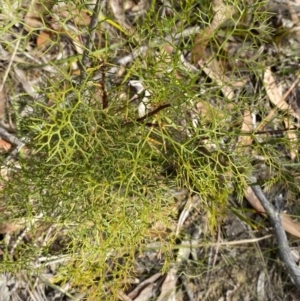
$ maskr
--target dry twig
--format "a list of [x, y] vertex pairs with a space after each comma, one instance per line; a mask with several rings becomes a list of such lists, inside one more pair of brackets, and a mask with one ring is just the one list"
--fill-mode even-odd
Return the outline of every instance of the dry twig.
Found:
[[281, 219], [281, 215], [273, 206], [265, 196], [261, 188], [257, 185], [253, 185], [252, 189], [260, 201], [266, 212], [271, 224], [272, 224], [276, 238], [278, 243], [279, 253], [282, 260], [288, 269], [297, 287], [300, 289], [300, 271], [292, 257], [289, 247], [287, 239], [286, 234], [283, 228]]

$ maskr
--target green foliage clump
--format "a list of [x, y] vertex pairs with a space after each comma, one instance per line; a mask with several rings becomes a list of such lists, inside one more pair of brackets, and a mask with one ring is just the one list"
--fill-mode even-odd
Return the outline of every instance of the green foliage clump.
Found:
[[[130, 100], [129, 89], [111, 79], [107, 80], [105, 89], [89, 80], [77, 82], [61, 69], [62, 78], [48, 80], [48, 84], [42, 91], [42, 100], [35, 103], [33, 115], [22, 121], [32, 139], [29, 148], [34, 151], [31, 157], [22, 159], [21, 170], [12, 177], [6, 188], [11, 193], [5, 197], [7, 206], [19, 207], [3, 219], [43, 214], [45, 224], [55, 224], [57, 231], [43, 252], [55, 253], [50, 246], [58, 244], [58, 237], [64, 237], [61, 249], [69, 258], [66, 265], [61, 266], [57, 278], [57, 282], [72, 278], [73, 285], [90, 290], [91, 296], [104, 296], [107, 288], [116, 294], [125, 279], [134, 273], [134, 261], [137, 253], [151, 241], [153, 229], [159, 223], [163, 229], [171, 228], [174, 218], [172, 189], [185, 188], [201, 196], [201, 210], [209, 215], [209, 227], [213, 231], [228, 205], [228, 198], [233, 193], [241, 200], [253, 169], [252, 162], [248, 157], [249, 149], [239, 145], [240, 130], [234, 124], [241, 124], [244, 105], [257, 105], [258, 96], [254, 95], [250, 98], [228, 99], [219, 86], [200, 70], [196, 74], [183, 67], [180, 58], [181, 53], [193, 47], [191, 38], [182, 38], [179, 42], [167, 41], [174, 49], [170, 56], [159, 50], [153, 55], [150, 50], [145, 57], [134, 60], [124, 80], [134, 77], [140, 78], [151, 95], [150, 104], [153, 109], [166, 105], [162, 110], [141, 120], [137, 116], [136, 107]], [[244, 27], [249, 9], [245, 1], [230, 1], [236, 8], [237, 13], [222, 27], [211, 34], [210, 47], [217, 50], [211, 60], [228, 60], [235, 80], [243, 76], [243, 71], [233, 67], [235, 61], [239, 61], [251, 76], [259, 76], [260, 58], [247, 57], [247, 51], [257, 50], [264, 41], [261, 33], [268, 34], [268, 26], [262, 31], [256, 25], [267, 21], [269, 15], [262, 13], [260, 1], [251, 6], [252, 19], [250, 28]], [[155, 49], [158, 45], [157, 36], [163, 40], [166, 32], [182, 31], [185, 24], [201, 23], [203, 29], [214, 16], [207, 1], [202, 12], [197, 1], [174, 1], [174, 18], [151, 18], [155, 12], [154, 0], [143, 26], [136, 20], [138, 31], [131, 41], [134, 46], [137, 39], [146, 40]], [[211, 104], [211, 112], [204, 117], [198, 112], [198, 126], [193, 125], [189, 114], [198, 102]], [[172, 234], [167, 237], [160, 237], [163, 254], [168, 254], [166, 264], [170, 264], [173, 254], [169, 252], [175, 238]], [[224, 45], [232, 36], [244, 46], [232, 58]], [[100, 56], [101, 62], [111, 66], [114, 60], [107, 54], [111, 49], [107, 48], [107, 53]], [[34, 253], [24, 252], [32, 259], [40, 253], [38, 246]], [[283, 170], [274, 159], [270, 164], [276, 169]], [[255, 145], [255, 152], [266, 152], [265, 148]], [[107, 92], [108, 107], [103, 108], [103, 100]], [[198, 11], [197, 19], [191, 9]], [[232, 102], [234, 109], [225, 106]], [[178, 24], [179, 18], [183, 23], [182, 28]], [[93, 77], [87, 71], [87, 78]], [[120, 98], [125, 92], [126, 98]]]

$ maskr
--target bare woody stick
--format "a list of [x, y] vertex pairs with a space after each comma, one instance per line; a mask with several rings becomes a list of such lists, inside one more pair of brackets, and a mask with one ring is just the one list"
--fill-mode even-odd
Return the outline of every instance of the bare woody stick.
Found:
[[5, 140], [11, 143], [12, 144], [16, 145], [19, 149], [21, 147], [25, 144], [24, 143], [13, 135], [11, 134], [3, 128], [1, 126], [0, 129], [0, 137], [1, 137]]
[[101, 5], [101, 0], [97, 0], [93, 10], [93, 14], [90, 22], [88, 32], [89, 30], [89, 35], [84, 52], [83, 53], [81, 63], [79, 64], [81, 72], [81, 82], [82, 82], [85, 76], [86, 72], [85, 73], [85, 68], [89, 62], [89, 60], [88, 55], [91, 50], [92, 46], [92, 43], [94, 39], [94, 31], [97, 26], [99, 18], [99, 16]]
[[285, 232], [282, 225], [281, 219], [281, 215], [274, 207], [265, 196], [261, 188], [257, 185], [253, 185], [252, 189], [257, 197], [260, 201], [266, 212], [270, 222], [273, 227], [276, 238], [278, 243], [279, 251], [280, 256], [283, 262], [286, 266], [289, 272], [297, 287], [300, 289], [300, 271], [292, 257]]

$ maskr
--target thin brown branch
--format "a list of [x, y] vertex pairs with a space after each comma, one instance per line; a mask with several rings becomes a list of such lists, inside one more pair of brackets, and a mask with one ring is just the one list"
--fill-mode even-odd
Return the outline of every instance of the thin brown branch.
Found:
[[102, 91], [102, 105], [103, 109], [106, 109], [108, 106], [108, 97], [105, 85], [106, 73], [106, 65], [104, 61], [101, 68], [101, 70], [102, 76], [100, 80], [100, 84]]
[[[142, 122], [149, 117], [154, 115], [158, 113], [160, 111], [166, 108], [171, 106], [171, 104], [167, 103], [168, 104], [164, 104], [160, 106], [152, 111], [147, 113], [147, 114], [142, 117], [136, 119], [136, 122], [140, 123]], [[131, 120], [130, 122], [126, 122], [125, 125], [132, 125], [133, 123]], [[146, 123], [148, 124], [147, 125], [152, 126], [154, 125], [150, 123]]]
[[101, 0], [97, 0], [93, 10], [93, 15], [92, 15], [88, 30], [89, 35], [85, 46], [86, 46], [82, 56], [82, 59], [79, 65], [81, 73], [81, 83], [85, 77], [86, 73], [86, 66], [87, 66], [89, 62], [89, 58], [88, 56], [91, 50], [95, 34], [94, 31], [98, 24], [99, 16], [101, 5]]

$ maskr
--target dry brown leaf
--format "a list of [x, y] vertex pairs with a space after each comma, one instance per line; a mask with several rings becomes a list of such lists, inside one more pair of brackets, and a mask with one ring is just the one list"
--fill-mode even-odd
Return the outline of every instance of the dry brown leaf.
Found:
[[155, 297], [155, 292], [154, 287], [155, 289], [155, 283], [150, 283], [152, 284], [147, 285], [141, 292], [138, 296], [138, 297], [133, 300], [138, 301], [146, 301], [153, 300], [154, 295]]
[[234, 6], [225, 4], [224, 1], [225, 0], [214, 0], [213, 3], [213, 9], [216, 14], [215, 15], [211, 24], [211, 26], [214, 30], [218, 28], [222, 23], [230, 18], [232, 18], [235, 13], [237, 12], [237, 8]]
[[[291, 218], [291, 217], [284, 213], [282, 215], [282, 224], [285, 231], [299, 238], [300, 238], [300, 223], [294, 222]], [[245, 196], [246, 198], [255, 210], [261, 213], [265, 213], [265, 211], [262, 205], [254, 193], [250, 186], [249, 186], [245, 192]]]
[[15, 232], [21, 229], [23, 227], [20, 224], [16, 223], [8, 223], [0, 225], [0, 233], [3, 234]]
[[[249, 109], [249, 107], [246, 103], [245, 107], [243, 121], [241, 128], [241, 131], [244, 133], [249, 133], [253, 131], [253, 126], [252, 122], [251, 113]], [[239, 145], [244, 146], [251, 145], [253, 140], [251, 137], [252, 136], [241, 135], [238, 140]]]
[[[293, 5], [291, 4], [289, 0], [286, 0], [286, 2], [288, 6], [291, 16], [292, 22], [293, 20], [294, 26], [295, 26], [299, 25], [300, 21], [298, 16]], [[299, 39], [300, 36], [300, 33], [298, 29], [296, 32], [296, 33]]]
[[[287, 131], [287, 133], [286, 134], [290, 141], [291, 141], [290, 154], [291, 159], [294, 160], [296, 158], [298, 151], [297, 146], [296, 148], [294, 144], [293, 146], [293, 141], [297, 141], [298, 139], [295, 131]], [[284, 121], [285, 127], [286, 129], [290, 129], [290, 123], [288, 119], [289, 118], [285, 118]]]
[[60, 2], [58, 4], [53, 6], [53, 12], [55, 12], [61, 19], [62, 20], [68, 20], [72, 21], [75, 25], [80, 26], [87, 26], [90, 24], [91, 18], [88, 13], [83, 10], [79, 10], [74, 6], [70, 3], [68, 5], [64, 3]]
[[128, 294], [128, 296], [130, 299], [134, 299], [138, 296], [145, 286], [148, 286], [149, 284], [153, 284], [163, 275], [160, 273], [156, 273], [142, 282], [132, 291]]
[[189, 195], [184, 206], [183, 210], [182, 210], [178, 219], [175, 235], [178, 236], [185, 222], [189, 215], [192, 208], [195, 207], [196, 207], [196, 205], [200, 200], [199, 196], [198, 195], [194, 195], [194, 196]]
[[162, 285], [161, 289], [161, 293], [157, 299], [157, 301], [175, 301], [176, 299], [175, 295], [176, 289], [177, 276], [176, 275], [177, 271], [173, 268], [171, 268], [166, 277]]
[[270, 67], [267, 67], [265, 71], [263, 80], [266, 90], [268, 96], [271, 102], [279, 109], [286, 110], [290, 109], [288, 104], [284, 101], [282, 101], [282, 96], [278, 88], [275, 80], [272, 74]]
[[[3, 165], [5, 166], [1, 166], [0, 170], [0, 174], [1, 178], [2, 179], [6, 181], [10, 180], [9, 179], [10, 170], [7, 166]], [[0, 186], [1, 186], [0, 190], [2, 190], [4, 186], [4, 183], [3, 185], [2, 180]]]
[[[202, 126], [206, 126], [213, 125], [213, 126], [217, 123], [221, 121], [223, 122], [227, 122], [228, 120], [228, 115], [224, 111], [228, 112], [228, 108], [226, 104], [225, 107], [225, 111], [220, 109], [215, 106], [211, 105], [209, 102], [199, 99], [195, 105], [193, 110], [191, 110], [190, 115], [192, 123], [194, 128], [198, 127], [199, 121], [200, 121]], [[211, 139], [202, 139], [202, 143], [209, 149], [213, 149], [214, 148], [214, 144], [209, 140]]]
[[222, 72], [217, 61], [213, 60], [209, 63], [209, 67], [205, 66], [203, 62], [199, 59], [198, 64], [204, 72], [220, 86], [221, 90], [225, 97], [229, 99], [233, 99], [235, 95], [233, 89], [227, 84], [230, 83], [230, 79]]
[[47, 45], [50, 41], [51, 43], [51, 36], [50, 32], [46, 31], [41, 31], [37, 38], [37, 46], [39, 47]]
[[199, 61], [200, 60], [205, 60], [206, 57], [205, 52], [206, 48], [208, 43], [211, 38], [212, 34], [212, 28], [208, 27], [199, 32], [195, 37], [194, 41], [194, 45], [192, 51], [192, 59], [194, 63]]
[[[290, 115], [294, 117], [299, 120], [300, 118], [299, 114], [292, 109], [291, 107], [285, 100], [292, 90], [299, 82], [299, 76], [295, 81], [288, 91], [282, 97], [276, 85], [275, 80], [270, 69], [271, 68], [267, 68], [265, 72], [264, 78], [264, 82], [268, 96], [270, 100], [276, 107], [270, 111], [268, 115], [264, 118], [257, 128], [257, 130], [262, 130], [267, 123], [271, 120], [277, 110], [277, 109], [284, 110], [288, 111]], [[287, 134], [288, 138], [292, 140], [296, 140], [297, 138], [296, 134], [288, 130]], [[296, 149], [292, 148], [290, 152], [291, 158], [292, 160], [295, 159], [297, 151]], [[287, 117], [284, 121], [286, 129], [290, 129], [290, 123]]]
[[0, 151], [5, 150], [3, 151], [8, 151], [12, 146], [10, 143], [0, 138]]
[[132, 299], [125, 295], [125, 293], [121, 291], [118, 291], [118, 295], [117, 293], [118, 297], [118, 299], [120, 299], [122, 301], [132, 301]]
[[215, 11], [215, 15], [210, 25], [199, 32], [195, 37], [193, 46], [192, 50], [192, 54], [193, 62], [195, 63], [202, 59], [202, 60], [206, 60], [205, 52], [207, 45], [211, 38], [214, 32], [223, 22], [232, 17], [236, 12], [236, 8], [230, 5], [225, 5], [222, 0], [217, 0], [213, 2], [213, 10]]
[[277, 88], [275, 80], [273, 76], [270, 67], [266, 68], [263, 81], [266, 89], [267, 94], [270, 100], [276, 107], [275, 109], [271, 110], [269, 114], [265, 117], [261, 123], [258, 128], [259, 129], [261, 130], [268, 121], [271, 120], [275, 113], [277, 109], [281, 110], [285, 110], [289, 112], [289, 114], [298, 119], [299, 119], [299, 115], [292, 109], [290, 105], [286, 102], [284, 97], [282, 97], [281, 93], [280, 93], [278, 88]]
[[124, 5], [123, 1], [115, 0], [109, 0], [109, 4], [114, 15], [114, 16], [120, 25], [127, 31], [131, 33], [133, 33], [133, 29], [129, 23], [127, 21], [125, 16], [125, 12], [123, 6]]
[[25, 16], [24, 21], [25, 24], [24, 29], [29, 32], [33, 29], [39, 28], [43, 26], [44, 22], [43, 24], [44, 15], [51, 10], [56, 1], [54, 0], [42, 1], [44, 0], [32, 0], [28, 10]]
[[29, 80], [29, 77], [27, 73], [21, 69], [20, 69], [15, 66], [13, 68], [16, 76], [19, 81], [22, 85], [27, 94], [34, 98], [37, 98], [39, 95], [34, 86], [40, 79], [38, 75], [34, 80]]
[[170, 55], [172, 55], [174, 51], [174, 47], [169, 44], [163, 44], [161, 48], [162, 55], [164, 52]]

